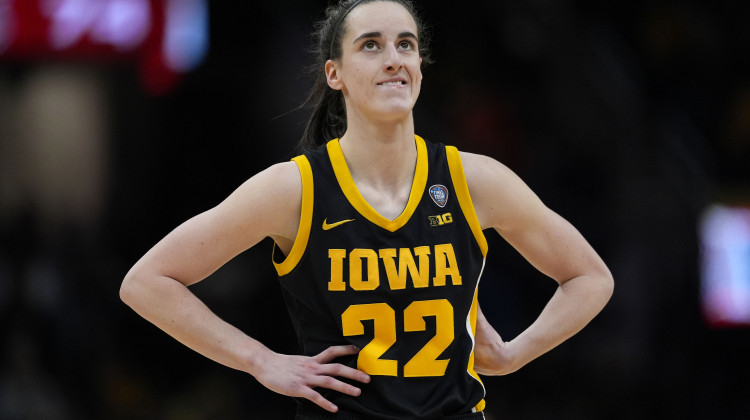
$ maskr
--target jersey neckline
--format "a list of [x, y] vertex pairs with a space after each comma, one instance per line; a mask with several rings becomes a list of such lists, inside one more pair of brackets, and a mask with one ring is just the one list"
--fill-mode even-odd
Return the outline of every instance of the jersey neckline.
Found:
[[335, 176], [342, 191], [349, 202], [361, 215], [371, 222], [389, 231], [394, 232], [404, 226], [410, 219], [418, 205], [426, 188], [428, 173], [428, 159], [425, 141], [415, 134], [415, 141], [417, 149], [417, 160], [415, 172], [407, 205], [399, 216], [392, 220], [386, 218], [376, 211], [364, 198], [356, 186], [347, 165], [338, 139], [330, 140], [326, 146], [330, 160], [332, 164]]

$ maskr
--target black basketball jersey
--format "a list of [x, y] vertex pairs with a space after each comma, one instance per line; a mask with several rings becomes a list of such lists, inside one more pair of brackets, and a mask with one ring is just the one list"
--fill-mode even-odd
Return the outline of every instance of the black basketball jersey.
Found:
[[358, 354], [338, 361], [370, 374], [371, 383], [355, 385], [362, 388], [361, 396], [353, 397], [329, 390], [319, 390], [344, 412], [377, 418], [437, 419], [447, 416], [483, 410], [485, 390], [474, 368], [474, 338], [477, 308], [477, 289], [488, 247], [473, 208], [458, 151], [453, 147], [429, 143], [417, 136], [415, 140], [418, 153], [416, 169], [408, 202], [401, 215], [394, 220], [388, 220], [375, 211], [359, 193], [348, 169], [338, 140], [331, 140], [326, 146], [294, 158], [302, 176], [302, 199], [300, 225], [293, 247], [282, 262], [275, 261], [281, 255], [276, 249], [274, 261], [303, 354], [313, 356], [333, 345], [354, 344], [362, 350]]

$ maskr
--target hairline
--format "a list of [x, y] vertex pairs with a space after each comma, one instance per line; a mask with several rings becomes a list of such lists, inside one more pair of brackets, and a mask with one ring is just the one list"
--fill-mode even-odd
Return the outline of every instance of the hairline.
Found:
[[[333, 31], [331, 42], [331, 48], [329, 48], [329, 59], [334, 60], [333, 46], [336, 41], [336, 38], [339, 33], [341, 34], [341, 43], [343, 44], [344, 37], [348, 31], [348, 19], [352, 12], [353, 11], [360, 6], [378, 2], [387, 3], [393, 3], [397, 4], [406, 10], [415, 24], [418, 33], [420, 27], [417, 22], [417, 18], [414, 14], [413, 10], [411, 10], [399, 1], [397, 0], [360, 0], [354, 2], [351, 6], [344, 11]], [[419, 40], [419, 36], [415, 34], [414, 39]]]

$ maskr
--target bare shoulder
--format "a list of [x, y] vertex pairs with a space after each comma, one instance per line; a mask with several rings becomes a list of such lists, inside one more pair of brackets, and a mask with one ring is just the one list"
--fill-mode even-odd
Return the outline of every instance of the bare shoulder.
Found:
[[483, 229], [492, 227], [498, 229], [503, 230], [513, 226], [518, 226], [520, 221], [534, 212], [546, 209], [540, 200], [520, 177], [504, 164], [488, 156], [464, 152], [460, 152], [465, 175], [477, 216]]
[[302, 184], [298, 170], [294, 161], [271, 166], [248, 179], [223, 201], [212, 208], [191, 218], [177, 227], [151, 249], [139, 262], [137, 271], [155, 272], [179, 280], [187, 286], [205, 278], [235, 256], [269, 236], [276, 238], [288, 236], [293, 238], [299, 218]]
[[302, 192], [302, 183], [299, 170], [295, 162], [285, 162], [270, 166], [250, 178], [241, 185], [221, 203], [203, 214], [201, 218], [211, 235], [219, 239], [223, 246], [235, 253], [253, 246], [265, 238], [270, 237], [278, 242], [291, 241], [295, 238], [299, 222]]
[[296, 233], [300, 210], [302, 193], [302, 183], [299, 168], [295, 162], [290, 161], [273, 165], [253, 176], [245, 182], [220, 205], [224, 207], [222, 213], [227, 213], [236, 217], [240, 220], [244, 220], [243, 226], [251, 227], [257, 232], [262, 232], [264, 236], [293, 238]]
[[460, 155], [465, 174], [468, 182], [471, 187], [471, 183], [485, 183], [493, 180], [499, 177], [503, 178], [515, 175], [509, 168], [500, 162], [488, 156], [484, 155], [460, 151]]
[[264, 198], [271, 199], [275, 197], [287, 194], [297, 195], [301, 195], [302, 187], [300, 172], [296, 163], [292, 161], [275, 164], [258, 173], [246, 181], [237, 191], [243, 194], [250, 193], [262, 193]]

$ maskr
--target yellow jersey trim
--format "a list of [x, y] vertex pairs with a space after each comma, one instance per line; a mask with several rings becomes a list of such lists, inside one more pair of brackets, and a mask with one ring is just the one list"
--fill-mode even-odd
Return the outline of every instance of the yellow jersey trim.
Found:
[[488, 250], [488, 245], [477, 217], [469, 191], [459, 152], [454, 146], [446, 146], [446, 155], [453, 184], [462, 211], [479, 246], [483, 256], [486, 258]]
[[[473, 299], [468, 319], [468, 323], [467, 327], [470, 331], [472, 339], [475, 346], [478, 308], [478, 289], [479, 281], [481, 278], [486, 260], [483, 259], [482, 266]], [[484, 386], [483, 382], [474, 369], [475, 363], [475, 354], [473, 347], [469, 359], [467, 369], [468, 373], [478, 381], [484, 389]], [[485, 410], [486, 403], [483, 398], [474, 408], [473, 412], [479, 412]]]
[[[302, 196], [300, 220], [298, 230], [292, 247], [287, 257], [280, 264], [273, 259], [273, 263], [279, 276], [283, 276], [289, 273], [294, 269], [301, 259], [306, 249], [308, 243], [312, 220], [314, 196], [314, 187], [312, 170], [308, 160], [304, 155], [293, 158], [292, 160], [297, 163], [300, 172], [302, 183]], [[277, 247], [274, 245], [274, 252]]]
[[473, 412], [483, 412], [486, 406], [486, 402], [483, 398], [474, 408]]
[[420, 202], [427, 183], [428, 171], [428, 160], [426, 144], [422, 138], [415, 135], [415, 139], [417, 150], [417, 162], [409, 198], [406, 206], [402, 212], [395, 220], [389, 220], [381, 215], [366, 201], [357, 188], [349, 170], [338, 139], [331, 140], [326, 145], [333, 169], [339, 185], [350, 204], [364, 217], [371, 222], [391, 232], [395, 232], [407, 223]]

